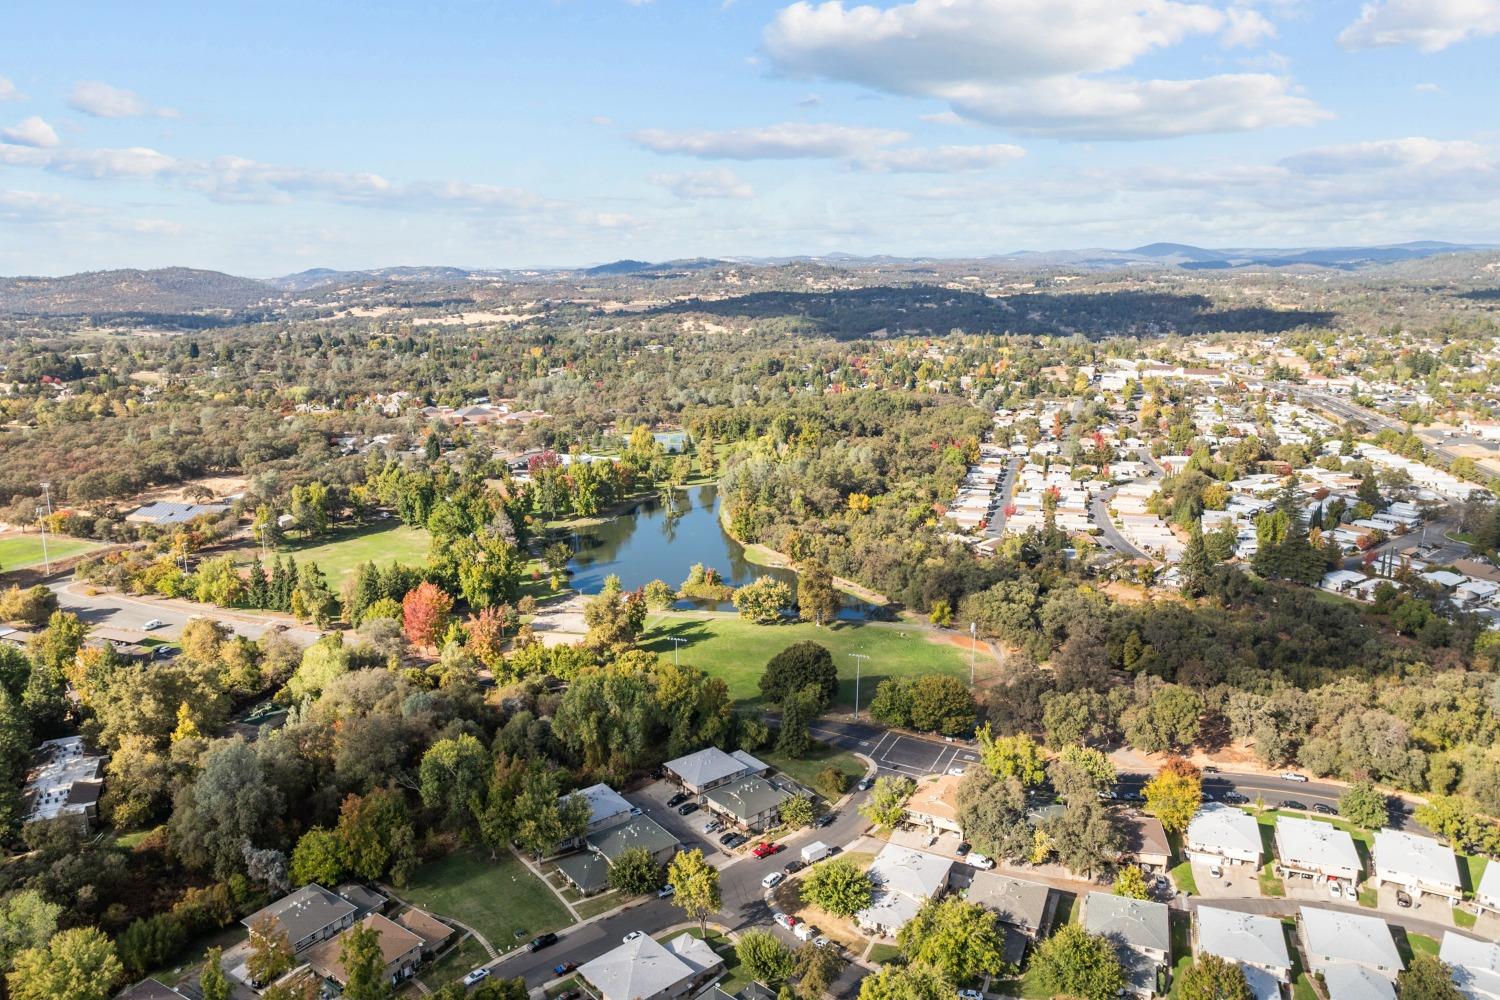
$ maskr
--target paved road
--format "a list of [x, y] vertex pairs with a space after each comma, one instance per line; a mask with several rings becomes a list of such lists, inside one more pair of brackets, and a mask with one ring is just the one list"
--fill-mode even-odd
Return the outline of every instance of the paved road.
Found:
[[985, 530], [986, 537], [999, 537], [1003, 535], [1007, 514], [1007, 510], [1014, 492], [1015, 483], [1021, 464], [1021, 456], [1011, 455], [996, 495], [1000, 500], [997, 511]]
[[1109, 514], [1108, 501], [1113, 498], [1119, 487], [1112, 487], [1092, 497], [1090, 501], [1090, 510], [1093, 523], [1101, 529], [1101, 536], [1109, 547], [1131, 559], [1149, 559], [1149, 557], [1134, 546], [1116, 529]]
[[[48, 585], [57, 594], [61, 609], [75, 613], [88, 624], [139, 633], [141, 638], [175, 639], [186, 622], [195, 615], [211, 617], [245, 638], [256, 639], [285, 621], [283, 617], [258, 615], [244, 610], [228, 611], [207, 605], [153, 598], [139, 598], [104, 590], [92, 596], [84, 593], [84, 586], [69, 578]], [[285, 636], [303, 645], [311, 644], [320, 634], [310, 627], [300, 626], [286, 629]], [[148, 632], [142, 628], [150, 620], [162, 621], [164, 627]]]

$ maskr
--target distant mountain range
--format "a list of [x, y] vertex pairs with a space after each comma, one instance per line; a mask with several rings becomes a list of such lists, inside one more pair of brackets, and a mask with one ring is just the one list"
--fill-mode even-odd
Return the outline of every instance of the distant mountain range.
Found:
[[806, 264], [851, 268], [978, 264], [1022, 270], [1049, 269], [1095, 270], [1136, 269], [1222, 270], [1260, 268], [1317, 268], [1353, 271], [1477, 251], [1495, 251], [1498, 246], [1427, 241], [1378, 246], [1315, 248], [1204, 248], [1180, 243], [1155, 243], [1124, 250], [1102, 248], [1052, 251], [1019, 251], [980, 258], [955, 259], [836, 253], [780, 257], [682, 259], [659, 262], [625, 259], [588, 267], [526, 270], [477, 270], [446, 266], [401, 266], [349, 271], [317, 268], [264, 281], [213, 271], [178, 267], [150, 270], [129, 269], [83, 273], [59, 277], [0, 277], [0, 315], [70, 316], [205, 315], [275, 310], [300, 294], [333, 292], [344, 287], [457, 284], [475, 281], [545, 277], [551, 279], [665, 278], [719, 267]]

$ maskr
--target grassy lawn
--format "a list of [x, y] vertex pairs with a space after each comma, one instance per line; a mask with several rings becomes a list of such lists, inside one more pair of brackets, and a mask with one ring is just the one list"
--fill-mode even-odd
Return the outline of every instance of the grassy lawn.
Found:
[[1178, 890], [1190, 895], [1198, 895], [1198, 888], [1189, 862], [1184, 861], [1171, 869], [1169, 874], [1174, 884]]
[[1268, 862], [1263, 868], [1259, 876], [1260, 889], [1263, 896], [1270, 897], [1285, 897], [1285, 885], [1283, 879], [1275, 874], [1275, 862]]
[[204, 955], [209, 948], [216, 947], [227, 950], [249, 937], [246, 928], [236, 923], [192, 940], [179, 951], [172, 964], [148, 972], [147, 977], [154, 978], [167, 985], [174, 986], [187, 982], [196, 986], [198, 976], [201, 971]]
[[1488, 864], [1488, 858], [1481, 856], [1460, 855], [1457, 856], [1459, 864], [1461, 877], [1467, 880], [1462, 884], [1465, 891], [1466, 898], [1472, 898], [1474, 893], [1481, 881]]
[[[331, 589], [336, 593], [344, 577], [360, 564], [373, 561], [383, 566], [394, 562], [421, 566], [426, 562], [429, 540], [429, 534], [424, 530], [410, 528], [395, 519], [368, 526], [342, 531], [322, 539], [288, 541], [277, 548], [277, 554], [294, 556], [299, 565], [314, 561], [327, 577]], [[255, 548], [245, 548], [238, 553], [237, 560], [246, 564], [259, 552]]]
[[1189, 916], [1185, 913], [1174, 911], [1169, 914], [1173, 953], [1179, 956], [1172, 969], [1171, 980], [1168, 997], [1174, 998], [1179, 995], [1178, 990], [1180, 978], [1194, 962], [1190, 939], [1191, 925]]
[[479, 943], [471, 936], [466, 935], [459, 944], [424, 971], [419, 977], [422, 982], [430, 988], [436, 990], [448, 984], [459, 980], [468, 972], [488, 961], [488, 955]]
[[1477, 921], [1476, 915], [1458, 907], [1452, 907], [1452, 913], [1453, 919], [1456, 926], [1462, 929], [1471, 929], [1476, 925]]
[[545, 931], [556, 930], [573, 922], [569, 913], [547, 886], [511, 855], [502, 855], [493, 862], [485, 851], [461, 850], [419, 868], [402, 894], [405, 899], [440, 916], [449, 915], [483, 934], [498, 951], [506, 951]]
[[1053, 928], [1055, 929], [1077, 921], [1080, 915], [1077, 895], [1073, 893], [1058, 891], [1059, 899], [1054, 917]]
[[[43, 551], [40, 533], [0, 538], [0, 571], [14, 570], [44, 564]], [[53, 535], [49, 532], [46, 544], [47, 557], [54, 562], [68, 557], [99, 548], [99, 543], [70, 537]]]
[[125, 850], [132, 850], [148, 837], [162, 827], [157, 827], [129, 832], [115, 836], [116, 843]]
[[869, 951], [869, 960], [877, 964], [882, 964], [900, 956], [902, 953], [900, 948], [889, 944], [877, 943]]
[[[787, 646], [810, 639], [829, 648], [841, 679], [837, 702], [850, 707], [854, 703], [856, 662], [861, 662], [860, 703], [867, 706], [881, 680], [894, 677], [912, 678], [935, 673], [968, 679], [968, 654], [956, 646], [927, 641], [925, 633], [894, 626], [848, 623], [819, 627], [804, 622], [760, 626], [734, 618], [703, 618], [685, 614], [660, 613], [649, 616], [641, 641], [642, 647], [669, 657], [673, 654], [672, 637], [686, 640], [679, 653], [682, 659], [725, 681], [734, 700], [752, 704], [760, 701], [759, 678], [767, 661]], [[850, 653], [864, 653], [870, 659], [855, 662]], [[980, 666], [992, 670], [995, 662], [986, 656]]]
[[866, 771], [865, 765], [851, 753], [819, 743], [805, 758], [792, 758], [772, 752], [759, 754], [760, 758], [804, 786], [817, 791], [814, 780], [818, 773], [831, 765], [847, 776], [846, 788], [852, 788], [855, 782], [864, 776]]
[[581, 919], [588, 919], [599, 914], [608, 912], [630, 901], [631, 897], [627, 897], [616, 891], [610, 891], [597, 896], [588, 898], [572, 904]]
[[1378, 905], [1378, 890], [1373, 887], [1366, 884], [1361, 887], [1358, 892], [1358, 901], [1359, 905], [1369, 908], [1376, 908]]

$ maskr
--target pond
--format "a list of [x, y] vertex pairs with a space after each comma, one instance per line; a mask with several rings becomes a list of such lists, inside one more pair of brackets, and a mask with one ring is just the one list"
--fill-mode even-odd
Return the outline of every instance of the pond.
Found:
[[[569, 565], [572, 586], [584, 594], [599, 593], [607, 576], [618, 575], [625, 590], [634, 590], [657, 578], [676, 588], [687, 578], [692, 564], [701, 563], [718, 571], [730, 587], [739, 587], [763, 576], [772, 576], [796, 589], [797, 575], [790, 570], [756, 565], [746, 560], [743, 547], [726, 533], [719, 521], [717, 488], [712, 484], [675, 491], [671, 510], [661, 499], [645, 499], [625, 513], [598, 526], [583, 529], [568, 536], [576, 555]], [[877, 615], [879, 609], [841, 593], [840, 619], [860, 620]], [[733, 605], [679, 600], [677, 607], [732, 611]]]

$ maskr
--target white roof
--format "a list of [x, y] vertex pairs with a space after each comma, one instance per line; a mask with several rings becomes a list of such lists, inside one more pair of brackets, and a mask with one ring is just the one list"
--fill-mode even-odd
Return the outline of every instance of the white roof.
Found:
[[1476, 896], [1493, 900], [1500, 900], [1500, 864], [1490, 864], [1486, 866], [1476, 891]]
[[1244, 810], [1223, 803], [1209, 802], [1204, 804], [1190, 822], [1187, 829], [1186, 840], [1189, 845], [1223, 849], [1236, 854], [1253, 854], [1259, 859], [1264, 849], [1257, 820]]
[[588, 801], [591, 809], [590, 825], [610, 817], [629, 812], [632, 807], [620, 794], [606, 784], [598, 783], [571, 793], [581, 796]]
[[1388, 925], [1381, 918], [1307, 906], [1302, 906], [1299, 911], [1306, 943], [1311, 954], [1310, 962], [1315, 965], [1322, 961], [1333, 963], [1349, 963], [1397, 971], [1404, 967]]
[[1281, 981], [1261, 968], [1241, 963], [1240, 968], [1244, 975], [1253, 1000], [1282, 1000]]
[[1397, 830], [1381, 829], [1374, 833], [1374, 861], [1377, 868], [1402, 875], [1412, 876], [1417, 882], [1442, 886], [1457, 886], [1461, 884], [1454, 850], [1435, 839]]
[[1492, 1000], [1500, 997], [1500, 944], [1477, 940], [1449, 931], [1444, 934], [1439, 954], [1440, 959], [1453, 967], [1455, 984], [1468, 996]]
[[1362, 867], [1351, 836], [1345, 831], [1330, 824], [1296, 817], [1278, 816], [1276, 823], [1276, 839], [1282, 862], [1299, 867], [1322, 869], [1351, 869], [1357, 872]]
[[747, 772], [747, 765], [736, 757], [716, 747], [709, 747], [694, 753], [666, 762], [665, 767], [682, 779], [685, 783], [699, 788]]
[[642, 1000], [667, 990], [697, 975], [700, 969], [649, 936], [643, 934], [634, 940], [626, 942], [578, 968], [578, 973], [599, 990], [604, 1000]]
[[1120, 896], [1099, 892], [1090, 892], [1086, 898], [1083, 924], [1088, 932], [1116, 939], [1131, 948], [1170, 952], [1169, 908], [1163, 903]]
[[1200, 906], [1196, 911], [1200, 950], [1227, 959], [1270, 968], [1288, 969], [1292, 966], [1281, 921], [1272, 917], [1217, 908]]
[[1328, 967], [1323, 973], [1329, 1000], [1396, 1000], [1395, 988], [1390, 980], [1362, 966], [1340, 964]]
[[902, 926], [915, 915], [922, 904], [946, 887], [953, 862], [947, 858], [888, 843], [877, 856], [869, 870], [869, 875], [876, 888], [871, 905], [855, 915], [860, 922], [894, 929]]

